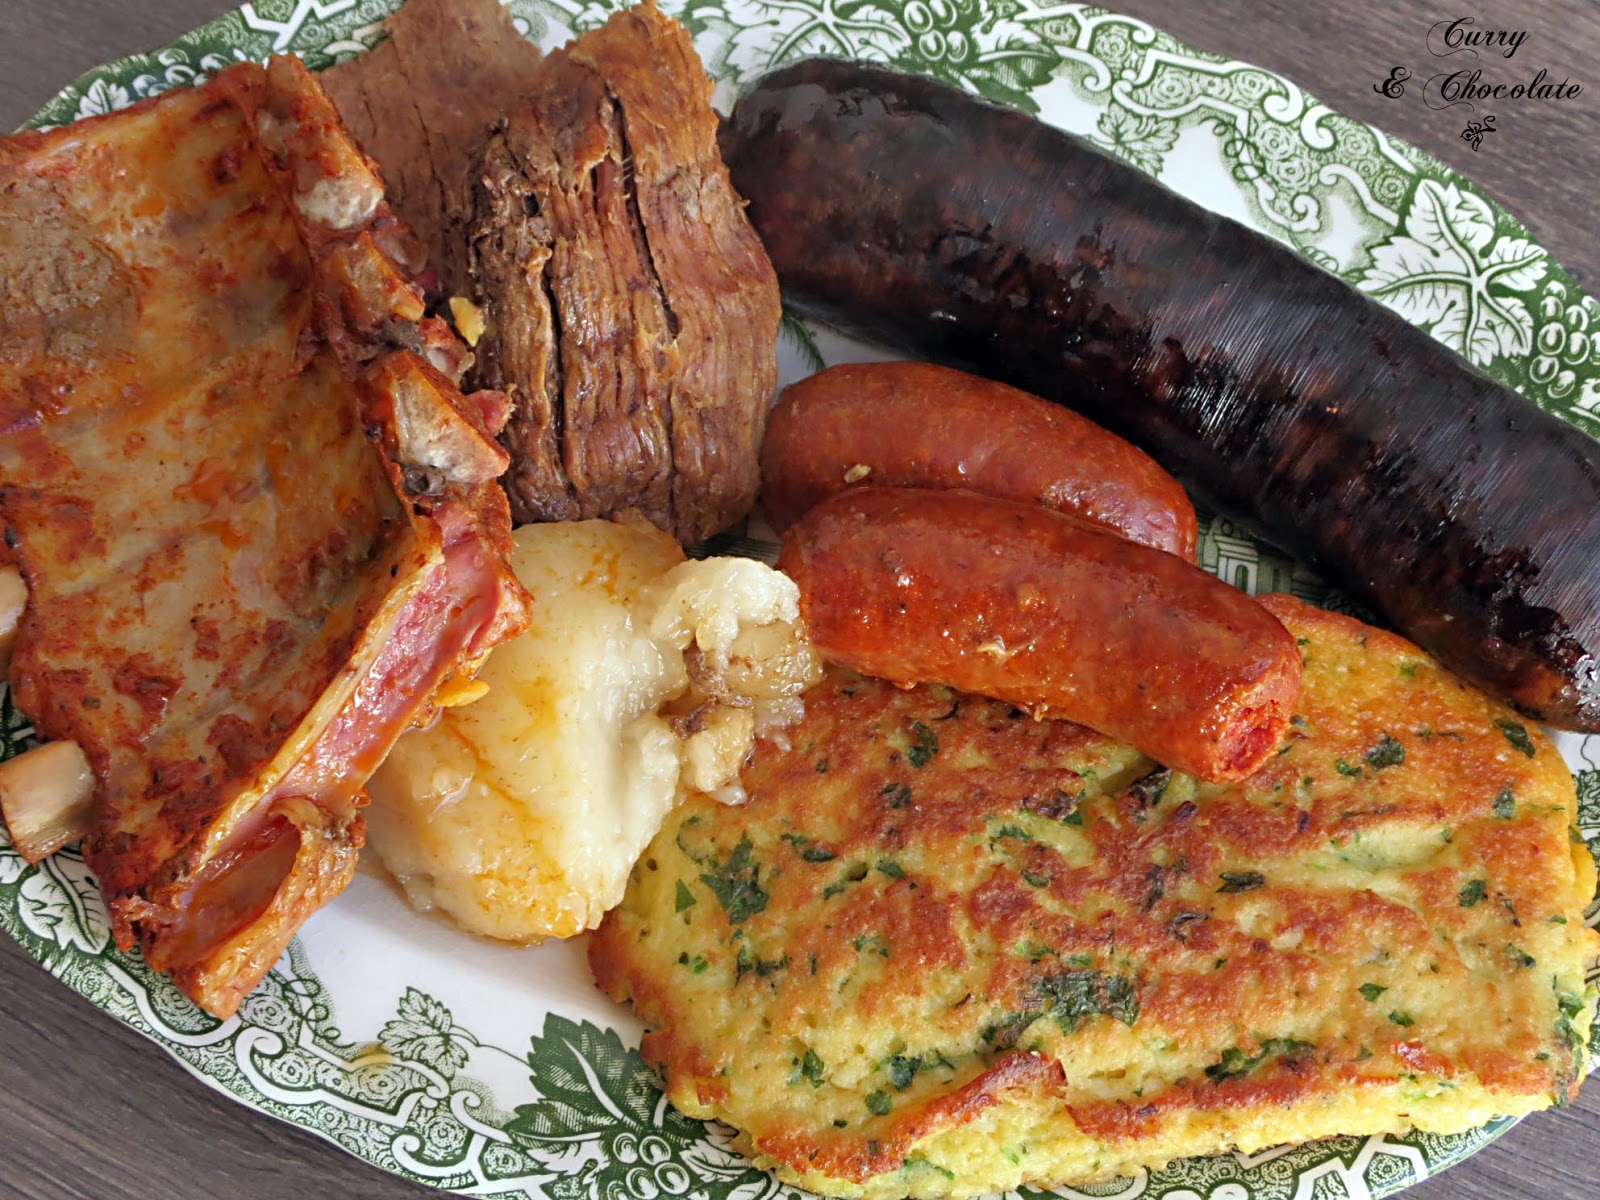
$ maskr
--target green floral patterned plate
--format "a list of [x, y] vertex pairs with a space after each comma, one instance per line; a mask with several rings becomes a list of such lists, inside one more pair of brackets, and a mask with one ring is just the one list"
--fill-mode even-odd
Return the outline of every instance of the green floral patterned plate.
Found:
[[[338, 902], [317, 916], [235, 1019], [220, 1023], [193, 1009], [166, 980], [111, 945], [106, 911], [80, 857], [69, 851], [31, 868], [0, 842], [0, 923], [61, 980], [162, 1046], [205, 1082], [259, 1110], [317, 1133], [365, 1160], [418, 1182], [492, 1198], [753, 1200], [793, 1193], [730, 1152], [726, 1130], [686, 1119], [668, 1107], [637, 1053], [637, 1023], [594, 991], [577, 945], [518, 951], [481, 942], [409, 911], [385, 881], [364, 873]], [[1265, 231], [1376, 296], [1504, 382], [1592, 433], [1600, 433], [1600, 309], [1511, 216], [1437, 161], [1320, 105], [1297, 86], [1263, 70], [1186, 47], [1140, 21], [1076, 4], [1021, 0], [663, 0], [692, 29], [725, 106], [739, 85], [778, 60], [819, 52], [867, 57], [939, 76], [1084, 134], [1198, 201]], [[201, 79], [229, 62], [293, 50], [320, 68], [374, 43], [395, 0], [256, 0], [155, 52], [93, 70], [37, 113], [34, 125], [61, 124]], [[1181, 1161], [1159, 1172], [1063, 1195], [1180, 1200], [1286, 1200], [1384, 1197], [1480, 1149], [1509, 1122], [1457, 1136], [1345, 1138], [1260, 1153]], [[1282, 590], [1326, 600], [1317, 579], [1219, 519], [1206, 525], [1201, 554], [1205, 566], [1251, 591]], [[613, 0], [511, 0], [521, 29], [540, 43], [556, 44], [605, 20]], [[1559, 739], [1579, 779], [1581, 833], [1600, 849], [1600, 737]], [[782, 352], [785, 381], [864, 351], [790, 320]], [[28, 722], [0, 698], [0, 757], [30, 745]], [[760, 551], [757, 529], [733, 548]]]

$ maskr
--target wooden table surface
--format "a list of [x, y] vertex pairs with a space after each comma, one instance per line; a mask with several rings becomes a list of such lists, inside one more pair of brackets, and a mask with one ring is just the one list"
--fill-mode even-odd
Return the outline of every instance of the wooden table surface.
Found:
[[[286, 1197], [398, 1200], [435, 1194], [367, 1166], [292, 1128], [248, 1111], [197, 1082], [159, 1050], [59, 985], [0, 933], [0, 1196], [42, 1200], [275, 1200]], [[1529, 0], [1484, 9], [1480, 27], [1503, 27], [1514, 10], [1516, 27], [1529, 32], [1517, 58], [1583, 84], [1586, 93], [1561, 103], [1501, 108], [1500, 134], [1475, 154], [1459, 137], [1461, 121], [1418, 104], [1387, 101], [1372, 87], [1400, 63], [1421, 69], [1424, 34], [1433, 22], [1481, 10], [1393, 0], [1330, 0], [1316, 5], [1285, 0], [1121, 0], [1113, 6], [1155, 23], [1194, 45], [1263, 65], [1299, 82], [1332, 108], [1375, 123], [1442, 158], [1486, 187], [1592, 290], [1600, 272], [1597, 211], [1591, 190], [1600, 179], [1600, 141], [1594, 137], [1600, 94], [1600, 7], [1591, 0]], [[3, 0], [0, 5], [0, 128], [13, 128], [65, 83], [100, 61], [160, 45], [227, 8], [226, 0]], [[1472, 1159], [1407, 1193], [1418, 1200], [1600, 1200], [1600, 1082], [1571, 1109], [1536, 1115]]]

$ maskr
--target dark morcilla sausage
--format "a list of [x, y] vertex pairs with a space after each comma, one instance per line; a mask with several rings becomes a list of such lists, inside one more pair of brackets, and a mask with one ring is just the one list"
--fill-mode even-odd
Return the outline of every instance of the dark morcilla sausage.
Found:
[[1195, 560], [1198, 520], [1183, 487], [1142, 451], [1075, 413], [991, 380], [927, 363], [891, 362], [836, 365], [787, 387], [770, 417], [761, 452], [761, 502], [775, 530], [780, 532], [823, 498], [853, 485], [961, 488], [987, 495], [1035, 503], [1080, 517], [1135, 541]]
[[808, 511], [786, 534], [778, 565], [800, 588], [802, 614], [817, 652], [830, 661], [900, 684], [935, 682], [1014, 703], [1041, 716], [1069, 719], [1123, 740], [1166, 765], [1212, 781], [1245, 778], [1278, 749], [1298, 697], [1302, 664], [1295, 641], [1278, 620], [1254, 599], [1175, 555], [1147, 547], [1048, 508], [963, 491], [866, 487], [837, 493]]
[[812, 59], [771, 72], [742, 97], [723, 131], [722, 151], [792, 305], [851, 331], [996, 378], [1071, 407], [1139, 445], [1204, 499], [1247, 523], [1374, 605], [1390, 622], [1458, 672], [1545, 722], [1600, 732], [1600, 443], [1508, 390], [1374, 300], [1265, 237], [1199, 207], [1083, 140], [944, 84], [857, 62]]

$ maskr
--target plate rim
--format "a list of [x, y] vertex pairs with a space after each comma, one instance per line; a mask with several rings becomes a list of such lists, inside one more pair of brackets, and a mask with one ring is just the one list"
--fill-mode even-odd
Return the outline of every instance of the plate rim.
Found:
[[[1100, 21], [1126, 25], [1134, 31], [1130, 36], [1136, 41], [1142, 38], [1147, 49], [1164, 41], [1179, 47], [1196, 62], [1230, 68], [1236, 74], [1251, 72], [1284, 86], [1292, 96], [1299, 96], [1302, 124], [1313, 131], [1330, 121], [1344, 122], [1367, 133], [1375, 142], [1375, 153], [1406, 159], [1417, 176], [1416, 190], [1431, 182], [1444, 203], [1469, 204], [1474, 196], [1492, 215], [1494, 237], [1498, 240], [1521, 240], [1539, 251], [1547, 270], [1546, 276], [1565, 286], [1570, 304], [1588, 311], [1591, 307], [1600, 320], [1600, 309], [1568, 273], [1532, 237], [1520, 220], [1446, 164], [1365, 122], [1346, 117], [1319, 104], [1297, 84], [1276, 73], [1246, 63], [1230, 60], [1193, 48], [1144, 21], [1092, 6], [1077, 4], [1054, 5], [1064, 16], [1084, 22]], [[192, 1075], [212, 1089], [253, 1109], [308, 1131], [375, 1166], [425, 1186], [439, 1186], [439, 1181], [414, 1173], [392, 1158], [388, 1163], [351, 1148], [348, 1137], [341, 1140], [340, 1130], [310, 1119], [297, 1119], [298, 1112], [274, 1111], [258, 1103], [261, 1093], [252, 1096], [235, 1089], [182, 1053], [156, 1029], [152, 1016], [162, 1004], [171, 1002], [171, 996], [163, 995], [163, 987], [176, 996], [167, 980], [151, 973], [139, 962], [121, 962], [127, 994], [120, 1003], [128, 1011], [121, 1015], [96, 995], [100, 987], [84, 986], [93, 970], [90, 965], [109, 954], [102, 940], [96, 950], [87, 945], [59, 944], [60, 954], [37, 951], [44, 941], [36, 939], [32, 941], [19, 930], [19, 909], [8, 908], [0, 912], [0, 922], [31, 956], [102, 1010], [130, 1025], [173, 1057]], [[83, 103], [94, 96], [97, 83], [109, 102], [117, 99], [114, 88], [121, 87], [131, 96], [139, 89], [128, 86], [142, 78], [152, 80], [145, 94], [158, 94], [168, 88], [196, 81], [196, 74], [207, 69], [207, 58], [216, 58], [212, 70], [232, 59], [207, 51], [207, 47], [237, 44], [239, 31], [253, 19], [256, 23], [255, 32], [283, 38], [288, 48], [294, 49], [293, 34], [271, 33], [273, 19], [263, 18], [258, 5], [247, 3], [238, 8], [222, 14], [154, 50], [122, 56], [84, 72], [43, 105], [23, 127], [36, 128], [61, 116], [70, 105]], [[1131, 121], [1126, 115], [1118, 118], [1119, 124], [1108, 129], [1101, 125], [1096, 128], [1106, 136], [1100, 143], [1140, 166], [1145, 166], [1153, 155], [1158, 163], [1165, 154], [1169, 154], [1185, 130], [1181, 120], [1176, 121], [1177, 132], [1157, 119], [1127, 107], [1124, 112], [1133, 114]], [[713, 1173], [702, 1178], [718, 1178], [723, 1186], [715, 1194], [728, 1200], [764, 1200], [768, 1196], [804, 1194], [788, 1185], [778, 1184], [763, 1172], [740, 1169], [736, 1158], [728, 1149], [726, 1136], [713, 1130], [705, 1143], [711, 1150], [702, 1152], [702, 1170]], [[322, 985], [299, 951], [299, 964], [293, 962], [296, 952], [288, 955], [289, 971], [285, 973], [282, 964], [274, 969], [272, 986], [279, 990], [278, 1002], [289, 1010], [299, 1005], [301, 1022], [322, 1020], [333, 1032], [331, 1041], [338, 1045], [340, 1036], [333, 1020], [333, 1001], [322, 994]], [[593, 0], [580, 8], [576, 0], [514, 0], [511, 7], [520, 14], [535, 10], [553, 22], [557, 13], [573, 17], [580, 23], [568, 26], [575, 30], [588, 27], [580, 22], [604, 17], [616, 8], [627, 6], [604, 0]], [[353, 12], [358, 18], [370, 9], [397, 7], [393, 0], [337, 0], [324, 4], [314, 0], [295, 0], [289, 22], [278, 23], [286, 28], [295, 21], [325, 20], [331, 22]], [[1455, 1164], [1501, 1136], [1515, 1124], [1516, 1120], [1502, 1118], [1478, 1131], [1476, 1137], [1456, 1155], [1446, 1154], [1416, 1179], [1396, 1181], [1395, 1187], [1387, 1187], [1381, 1182], [1369, 1192], [1373, 1197], [1383, 1196]], [[614, 1028], [590, 1026], [597, 1038], [595, 1055], [623, 1073], [647, 1071], [637, 1053], [624, 1046]], [[550, 1196], [556, 1200], [572, 1200], [558, 1189], [545, 1189], [544, 1184], [559, 1179], [571, 1164], [559, 1167], [552, 1161], [553, 1172], [544, 1180], [510, 1190], [483, 1190], [492, 1184], [479, 1173], [477, 1180], [451, 1179], [464, 1185], [472, 1194], [509, 1197], [521, 1195]], [[701, 26], [695, 31], [702, 35], [715, 29], [717, 10], [728, 8], [739, 9], [746, 0], [668, 0], [663, 6], [678, 16], [685, 10], [698, 16]], [[66, 891], [76, 890], [89, 877], [80, 857], [71, 851], [53, 858], [54, 887]], [[0, 896], [9, 899], [13, 888], [19, 898], [24, 874], [29, 878], [41, 878], [43, 874], [20, 873], [6, 866], [7, 857], [14, 862], [15, 858], [0, 834]], [[1547, 394], [1534, 394], [1533, 401], [1576, 424], [1590, 434], [1600, 433], [1600, 415], [1590, 419], [1590, 424], [1575, 418], [1573, 410], [1556, 402]], [[1059, 83], [1070, 73], [1069, 62], [1083, 64], [1087, 54], [1077, 57], [1061, 54], [1048, 79], [1023, 94], [1031, 97], [1033, 92]], [[419, 1003], [409, 1015], [404, 1011], [397, 1012], [394, 1024], [413, 1019], [417, 1028], [429, 1027], [441, 1033], [436, 1012], [430, 1027], [430, 1009]], [[432, 1064], [433, 1074], [444, 1082], [446, 1096], [436, 1100], [464, 1093], [452, 1089], [452, 1072], [443, 1071], [438, 1065], [452, 1060], [453, 1052], [447, 1050], [445, 1057]], [[591, 1195], [599, 1192], [599, 1181], [616, 1165], [614, 1156], [610, 1165], [589, 1170], [592, 1158], [576, 1168], [589, 1171], [587, 1187], [592, 1184]], [[544, 1031], [533, 1036], [534, 1049], [530, 1053], [530, 1061], [538, 1056], [540, 1041], [553, 1040], [548, 1032], [550, 1018], [566, 1020], [576, 1028], [589, 1023], [572, 1021], [553, 1013], [547, 1017]], [[1002, 0], [981, 0], [980, 7], [996, 13], [1010, 8], [1028, 12], [1028, 5]], [[21, 745], [15, 724], [0, 731], [0, 750]], [[322, 66], [338, 56], [337, 51], [329, 52], [325, 46], [306, 55], [314, 66]], [[1279, 234], [1295, 249], [1317, 261], [1314, 245], [1297, 243], [1291, 230]], [[468, 1031], [459, 1029], [446, 1010], [443, 1019], [443, 1031], [448, 1048], [452, 1029], [470, 1037]], [[1585, 385], [1595, 387], [1595, 395], [1600, 398], [1600, 368], [1585, 374]], [[903, 17], [907, 8], [920, 0], [885, 0], [879, 7], [900, 8]], [[1396, 223], [1389, 241], [1403, 235], [1404, 226], [1399, 215], [1402, 210], [1396, 205]], [[1600, 838], [1600, 794], [1596, 794], [1594, 837]], [[1019, 82], [1009, 78], [987, 80], [1002, 90]], [[674, 1152], [680, 1158], [692, 1148], [685, 1140], [683, 1145], [673, 1145]], [[1596, 1046], [1591, 1042], [1591, 1071], [1600, 1063], [1600, 1057], [1592, 1056]], [[245, 1022], [237, 1018], [215, 1027], [220, 1029], [237, 1021], [239, 1029], [246, 1027]], [[1596, 333], [1596, 363], [1600, 363], [1600, 333]], [[426, 1059], [417, 1059], [411, 1066], [430, 1066]], [[1102, 91], [1112, 90], [1119, 80], [1110, 80]], [[142, 1011], [135, 990], [145, 993]], [[790, 338], [799, 337], [792, 326], [786, 325]], [[1492, 358], [1487, 366], [1499, 377]], [[320, 1017], [315, 1015], [322, 1005], [328, 1010]], [[493, 1102], [491, 1097], [479, 1096], [480, 1101]], [[269, 1024], [248, 1027], [271, 1029]], [[94, 922], [85, 917], [84, 928]], [[1406, 198], [1408, 205], [1415, 197], [1409, 194]], [[143, 1016], [131, 1020], [129, 1013]], [[1115, 100], [1107, 111], [1115, 111]], [[9, 696], [4, 702], [9, 712]], [[1002, 23], [1008, 18], [1001, 16], [997, 20]], [[581, 1032], [572, 1036], [588, 1037]], [[971, 79], [959, 79], [970, 85]], [[1527, 387], [1518, 387], [1525, 395]], [[426, 1000], [433, 998], [419, 992]], [[1530, 377], [1524, 371], [1524, 382]], [[1029, 1194], [1040, 1194], [1029, 1188]], [[133, 981], [131, 990], [126, 981]], [[1600, 781], [1595, 792], [1600, 793]], [[1264, 170], [1259, 163], [1256, 170]], [[680, 1139], [688, 1137], [680, 1132]]]

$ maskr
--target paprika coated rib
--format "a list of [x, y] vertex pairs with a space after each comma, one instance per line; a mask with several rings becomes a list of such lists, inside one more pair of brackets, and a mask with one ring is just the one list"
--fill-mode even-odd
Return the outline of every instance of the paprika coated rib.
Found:
[[771, 416], [762, 451], [762, 502], [773, 527], [780, 532], [826, 496], [855, 485], [957, 488], [1060, 510], [1137, 542], [1195, 560], [1197, 525], [1194, 508], [1179, 484], [1142, 451], [1073, 412], [1006, 385], [933, 364], [892, 362], [837, 365], [787, 387]]
[[787, 531], [778, 564], [800, 587], [802, 612], [816, 649], [827, 660], [900, 684], [937, 683], [1011, 702], [1038, 715], [1069, 719], [1131, 743], [1166, 765], [1209, 780], [1247, 777], [1279, 747], [1298, 695], [1302, 664], [1296, 644], [1281, 624], [1255, 600], [1174, 555], [1139, 545], [1046, 508], [954, 490], [863, 488], [837, 493], [812, 509]]
[[508, 460], [494, 439], [506, 416], [504, 395], [460, 393], [455, 373], [467, 351], [424, 307], [410, 235], [385, 205], [381, 182], [298, 57], [282, 55], [69, 127], [0, 139], [0, 288], [10, 300], [0, 319], [0, 552], [28, 584], [8, 677], [16, 700], [43, 739], [77, 744], [94, 777], [83, 852], [107, 905], [111, 934], [216, 1018], [231, 1018], [311, 914], [348, 885], [364, 840], [365, 781], [405, 730], [431, 714], [439, 688], [470, 677], [491, 648], [527, 625], [530, 601], [509, 565], [510, 511], [497, 480]]
[[1200, 207], [1084, 140], [943, 83], [864, 63], [816, 59], [778, 68], [744, 93], [722, 133], [723, 154], [792, 307], [864, 336], [989, 376], [1073, 408], [1148, 452], [1202, 499], [1249, 524], [1373, 605], [1391, 624], [1465, 677], [1551, 725], [1600, 732], [1600, 443], [1500, 384], [1378, 302], [1266, 237]]

